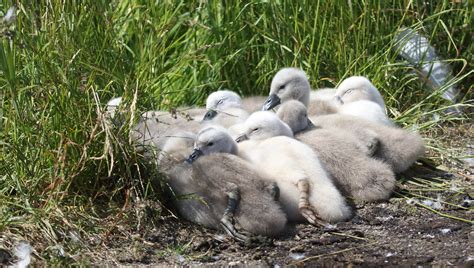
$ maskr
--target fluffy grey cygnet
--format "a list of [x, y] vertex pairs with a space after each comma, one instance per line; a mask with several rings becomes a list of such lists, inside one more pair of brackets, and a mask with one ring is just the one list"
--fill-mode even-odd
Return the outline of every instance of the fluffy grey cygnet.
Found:
[[[276, 185], [264, 180], [252, 166], [237, 156], [227, 153], [208, 153], [204, 145], [217, 148], [224, 146], [226, 150], [234, 150], [225, 144], [215, 140], [213, 128], [206, 128], [196, 136], [192, 133], [186, 132], [176, 133], [175, 137], [168, 139], [159, 158], [159, 166], [167, 177], [169, 185], [177, 195], [190, 197], [176, 199], [175, 204], [180, 214], [186, 219], [213, 229], [223, 229], [238, 240], [247, 240], [252, 235], [260, 235], [274, 237], [282, 234], [286, 227], [287, 219], [278, 202], [278, 189]], [[225, 129], [217, 128], [221, 131]], [[193, 144], [195, 149], [193, 153]]]
[[310, 96], [311, 88], [307, 77], [304, 71], [300, 69], [296, 68], [283, 68], [278, 71], [273, 78], [271, 83], [269, 95], [263, 106], [263, 110], [269, 110], [286, 101], [291, 100], [297, 100], [303, 103], [306, 107], [310, 106]]
[[[142, 114], [139, 119], [136, 125], [132, 127], [129, 134], [131, 140], [137, 148], [147, 156], [151, 158], [162, 149], [168, 138], [178, 131], [186, 130], [191, 131], [196, 131], [202, 126], [200, 120], [206, 112], [206, 109], [200, 108], [186, 108], [182, 107], [171, 111], [149, 111]], [[108, 122], [118, 125], [122, 125], [124, 122], [119, 118], [115, 118], [117, 113], [117, 109], [120, 105], [122, 101], [121, 97], [110, 100], [107, 104], [107, 108]]]
[[315, 128], [312, 124], [307, 115], [306, 107], [299, 101], [291, 100], [282, 104], [277, 113], [280, 118], [291, 127], [295, 134], [295, 138], [310, 146], [317, 152], [320, 160], [336, 182], [344, 194], [351, 196], [355, 201], [374, 201], [385, 200], [389, 198], [395, 186], [395, 175], [388, 164], [372, 158], [365, 153], [373, 148], [361, 148], [365, 145], [359, 141], [356, 137], [349, 132], [328, 130]]
[[135, 146], [149, 158], [153, 158], [157, 152], [160, 152], [167, 141], [169, 137], [174, 137], [177, 132], [185, 130], [192, 132], [196, 132], [203, 126], [200, 121], [190, 118], [183, 117], [182, 115], [174, 115], [168, 112], [156, 111], [151, 111], [143, 114], [136, 125], [131, 129], [130, 134], [131, 139]]
[[351, 133], [356, 136], [359, 140], [366, 140], [368, 144], [375, 140], [373, 155], [376, 158], [380, 159], [390, 165], [395, 173], [400, 173], [408, 169], [416, 160], [424, 155], [425, 151], [425, 147], [421, 136], [417, 133], [399, 128], [387, 126], [367, 121], [353, 116], [336, 114], [322, 116], [310, 117], [311, 120], [316, 127], [330, 130], [336, 132], [342, 131]]

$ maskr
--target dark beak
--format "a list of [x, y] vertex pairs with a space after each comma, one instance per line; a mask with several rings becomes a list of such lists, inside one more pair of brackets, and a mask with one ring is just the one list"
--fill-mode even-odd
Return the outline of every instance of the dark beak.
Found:
[[342, 105], [344, 104], [344, 102], [340, 96], [335, 96], [334, 99], [335, 101]]
[[281, 99], [275, 94], [271, 94], [266, 100], [263, 105], [262, 110], [262, 111], [266, 111], [271, 109], [275, 107], [281, 103]]
[[249, 139], [247, 135], [245, 134], [243, 134], [239, 136], [235, 139], [235, 142], [239, 143], [241, 142]]
[[199, 148], [194, 148], [193, 152], [192, 152], [186, 160], [187, 163], [191, 164], [197, 159], [204, 154], [203, 153]]
[[204, 116], [202, 120], [204, 121], [208, 121], [213, 119], [213, 118], [217, 116], [218, 112], [217, 114], [217, 111], [213, 110], [208, 110]]
[[314, 128], [315, 126], [309, 118], [307, 120], [307, 128]]

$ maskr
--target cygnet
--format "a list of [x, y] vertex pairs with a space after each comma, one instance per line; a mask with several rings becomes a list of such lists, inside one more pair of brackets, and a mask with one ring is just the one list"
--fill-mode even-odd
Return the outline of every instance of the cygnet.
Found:
[[266, 173], [267, 177], [276, 181], [280, 189], [280, 201], [290, 221], [301, 221], [305, 219], [314, 225], [322, 221], [335, 222], [346, 220], [352, 216], [352, 211], [341, 194], [336, 188], [317, 155], [310, 147], [294, 139], [290, 127], [284, 123], [272, 112], [254, 112], [247, 120], [244, 125], [244, 131], [237, 140], [239, 144], [239, 155], [257, 166], [257, 169]]
[[395, 173], [400, 173], [408, 169], [416, 160], [424, 155], [425, 147], [421, 136], [417, 133], [399, 128], [387, 126], [367, 121], [354, 116], [338, 114], [332, 114], [323, 116], [309, 117], [316, 127], [330, 130], [336, 132], [342, 131], [351, 133], [356, 136], [359, 140], [366, 140], [369, 144], [375, 141], [373, 155], [375, 157], [382, 160], [391, 166]]
[[[287, 218], [278, 202], [278, 188], [275, 184], [263, 179], [260, 175], [249, 163], [235, 155], [224, 153], [207, 153], [203, 144], [215, 148], [225, 148], [220, 150], [226, 150], [233, 151], [232, 144], [236, 147], [234, 141], [230, 138], [226, 141], [220, 139], [219, 133], [225, 133], [225, 129], [218, 127], [207, 127], [196, 135], [189, 132], [179, 132], [172, 138], [168, 139], [160, 155], [158, 164], [161, 171], [165, 174], [169, 184], [174, 193], [181, 198], [175, 198], [174, 202], [180, 214], [186, 219], [213, 229], [222, 229], [238, 240], [245, 241], [255, 235], [260, 235], [274, 237], [282, 234], [286, 227]], [[205, 151], [205, 155], [198, 153]], [[231, 143], [230, 147], [225, 143]]]
[[347, 131], [337, 131], [315, 128], [312, 124], [307, 115], [306, 108], [302, 103], [294, 100], [290, 100], [281, 105], [277, 113], [280, 118], [292, 128], [296, 138], [314, 149], [318, 154], [320, 160], [343, 192], [358, 201], [372, 201], [385, 200], [389, 198], [395, 186], [395, 175], [389, 165], [379, 160], [374, 159], [367, 155], [366, 151], [372, 150], [372, 148], [361, 148], [363, 145], [354, 135]]

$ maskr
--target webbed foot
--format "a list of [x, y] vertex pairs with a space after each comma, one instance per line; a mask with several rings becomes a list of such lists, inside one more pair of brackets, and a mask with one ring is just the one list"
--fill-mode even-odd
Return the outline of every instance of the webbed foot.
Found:
[[238, 231], [235, 226], [234, 215], [237, 209], [238, 205], [240, 201], [240, 193], [239, 188], [234, 184], [229, 191], [228, 189], [227, 195], [228, 197], [227, 206], [224, 212], [224, 214], [220, 221], [221, 227], [231, 236], [235, 239], [241, 242], [245, 242], [250, 239], [250, 235], [246, 232]]
[[225, 230], [226, 233], [238, 241], [242, 242], [246, 242], [250, 240], [251, 236], [247, 232], [239, 231], [235, 228], [233, 216], [228, 215], [224, 214], [225, 215], [221, 218], [220, 223], [221, 227]]

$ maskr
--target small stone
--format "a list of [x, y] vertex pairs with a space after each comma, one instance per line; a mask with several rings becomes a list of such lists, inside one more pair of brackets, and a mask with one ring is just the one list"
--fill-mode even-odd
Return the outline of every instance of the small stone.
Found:
[[452, 231], [450, 230], [452, 229], [446, 228], [442, 228], [441, 230], [440, 228], [440, 232], [443, 234], [446, 234]]
[[302, 253], [298, 253], [292, 252], [294, 253], [290, 253], [289, 256], [291, 259], [296, 260], [300, 260], [304, 258], [306, 256]]
[[181, 263], [185, 261], [185, 260], [184, 256], [183, 256], [179, 254], [177, 255], [176, 256], [176, 260]]

